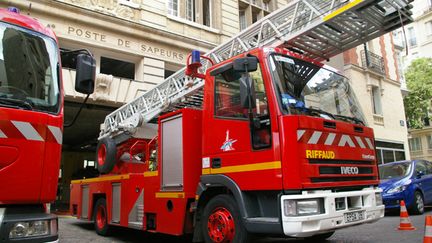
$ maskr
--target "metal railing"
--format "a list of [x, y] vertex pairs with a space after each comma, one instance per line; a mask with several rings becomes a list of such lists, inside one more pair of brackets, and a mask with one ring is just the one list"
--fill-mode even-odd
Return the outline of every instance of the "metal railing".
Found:
[[367, 68], [373, 71], [384, 75], [385, 73], [384, 58], [370, 51], [361, 50], [362, 64], [363, 68]]

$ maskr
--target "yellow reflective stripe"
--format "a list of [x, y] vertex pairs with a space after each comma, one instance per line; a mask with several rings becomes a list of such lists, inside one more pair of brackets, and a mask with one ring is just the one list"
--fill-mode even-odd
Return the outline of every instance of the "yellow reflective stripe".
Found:
[[107, 176], [95, 178], [85, 179], [79, 180], [75, 180], [71, 181], [71, 184], [91, 183], [92, 182], [99, 182], [111, 180], [120, 180], [129, 179], [130, 177], [130, 175], [128, 174], [123, 174], [125, 175]]
[[202, 174], [209, 174], [230, 173], [241, 172], [254, 171], [265, 170], [276, 169], [280, 169], [281, 167], [281, 162], [279, 161], [275, 161], [273, 162], [269, 162], [250, 164], [231, 166], [227, 166], [222, 168], [208, 169], [202, 169]]
[[340, 8], [329, 14], [322, 19], [325, 21], [327, 21], [342, 13], [351, 8], [363, 2], [365, 0], [355, 0], [351, 2]]
[[183, 192], [157, 192], [156, 194], [155, 192], [155, 197], [158, 198], [185, 198], [185, 193]]
[[144, 172], [144, 177], [151, 177], [158, 176], [158, 171], [146, 171], [148, 172]]

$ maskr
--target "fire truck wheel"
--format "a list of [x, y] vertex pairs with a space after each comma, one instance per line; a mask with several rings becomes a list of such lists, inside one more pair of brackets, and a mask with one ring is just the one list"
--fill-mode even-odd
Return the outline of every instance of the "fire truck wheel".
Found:
[[210, 200], [204, 209], [201, 224], [204, 240], [208, 243], [213, 242], [249, 242], [250, 236], [243, 224], [236, 201], [230, 195], [218, 195]]
[[103, 138], [98, 142], [97, 151], [97, 157], [96, 159], [97, 163], [97, 167], [100, 173], [105, 174], [111, 172], [111, 171], [114, 167], [116, 163], [116, 157], [117, 151], [116, 144], [114, 140], [110, 138]]
[[108, 225], [106, 202], [105, 198], [99, 198], [96, 202], [93, 212], [94, 217], [95, 231], [100, 235], [104, 236], [108, 235], [109, 229], [109, 223]]

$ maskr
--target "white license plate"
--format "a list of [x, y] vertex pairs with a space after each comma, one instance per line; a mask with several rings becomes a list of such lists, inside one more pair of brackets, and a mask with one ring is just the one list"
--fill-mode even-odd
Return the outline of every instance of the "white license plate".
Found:
[[349, 223], [363, 220], [364, 218], [364, 211], [355, 211], [357, 212], [353, 212], [345, 213], [344, 216], [345, 223]]

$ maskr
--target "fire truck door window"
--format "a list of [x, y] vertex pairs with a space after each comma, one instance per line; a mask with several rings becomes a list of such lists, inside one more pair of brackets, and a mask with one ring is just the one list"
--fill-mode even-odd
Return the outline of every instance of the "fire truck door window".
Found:
[[254, 86], [255, 94], [255, 98], [256, 108], [254, 109], [254, 113], [252, 135], [252, 140], [253, 148], [256, 149], [268, 148], [271, 144], [270, 115], [269, 117], [268, 104], [267, 97], [263, 78], [260, 70], [258, 67], [257, 71], [250, 73], [251, 78]]
[[[215, 76], [215, 116], [222, 118], [241, 119], [248, 120], [248, 110], [242, 107], [240, 99], [240, 79], [242, 78], [241, 74], [232, 70], [228, 70], [222, 74]], [[255, 99], [254, 101], [256, 106], [253, 110], [253, 127], [251, 131], [252, 143], [254, 149], [259, 149], [269, 147], [271, 143], [270, 123], [267, 96], [261, 71], [259, 67], [255, 72], [249, 73], [251, 79], [254, 86], [255, 94]]]
[[244, 110], [241, 104], [240, 97], [240, 79], [241, 75], [235, 72], [231, 69], [215, 77], [215, 116], [219, 117], [247, 119], [247, 111]]

